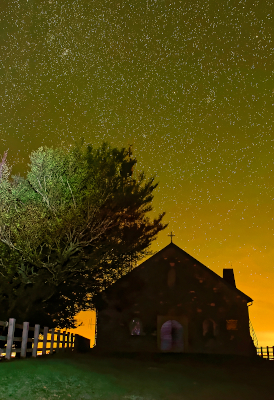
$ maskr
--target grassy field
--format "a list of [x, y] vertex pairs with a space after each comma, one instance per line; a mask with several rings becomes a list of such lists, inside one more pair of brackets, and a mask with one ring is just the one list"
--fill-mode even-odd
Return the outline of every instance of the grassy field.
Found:
[[64, 399], [87, 400], [91, 399], [112, 400], [124, 399], [135, 400], [274, 400], [274, 362], [258, 358], [252, 361], [244, 357], [240, 357], [175, 354], [161, 354], [156, 357], [146, 357], [142, 354], [101, 356], [95, 355], [92, 351], [86, 354], [74, 353], [61, 353], [25, 359], [1, 360], [0, 365], [0, 400], [47, 400]]

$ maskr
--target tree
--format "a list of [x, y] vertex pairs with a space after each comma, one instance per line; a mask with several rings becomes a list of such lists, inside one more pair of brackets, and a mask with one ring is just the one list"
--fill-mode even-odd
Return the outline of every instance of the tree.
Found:
[[164, 213], [152, 222], [146, 217], [146, 213], [152, 210], [153, 191], [159, 184], [153, 184], [154, 177], [145, 182], [144, 172], [133, 177], [133, 168], [138, 160], [132, 158], [131, 150], [111, 148], [105, 141], [98, 150], [89, 145], [83, 149], [84, 139], [69, 151], [64, 148], [50, 149], [42, 147], [31, 154], [31, 169], [26, 179], [19, 176], [12, 176], [13, 181], [9, 181], [10, 171], [4, 156], [1, 165], [0, 196], [0, 240], [1, 262], [0, 271], [3, 284], [0, 285], [0, 298], [6, 306], [1, 318], [16, 317], [20, 322], [27, 321], [43, 325], [46, 321], [48, 327], [75, 328], [74, 316], [81, 310], [88, 310], [92, 305], [92, 297], [128, 271], [134, 263], [151, 253], [148, 248], [159, 232], [168, 226], [161, 223]]

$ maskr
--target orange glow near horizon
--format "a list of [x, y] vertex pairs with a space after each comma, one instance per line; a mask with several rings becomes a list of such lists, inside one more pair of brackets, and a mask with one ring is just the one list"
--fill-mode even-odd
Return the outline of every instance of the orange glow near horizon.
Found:
[[[250, 318], [260, 345], [274, 345], [274, 306], [273, 287], [274, 277], [273, 258], [274, 215], [273, 118], [274, 93], [273, 72], [273, 22], [270, 17], [274, 2], [245, 2], [192, 0], [188, 1], [175, 0], [171, 1], [136, 0], [120, 2], [95, 0], [61, 1], [1, 1], [1, 39], [4, 44], [1, 49], [1, 63], [2, 106], [0, 112], [0, 163], [4, 153], [8, 149], [7, 162], [12, 168], [11, 175], [19, 174], [25, 178], [30, 170], [30, 154], [42, 147], [55, 148], [62, 145], [68, 149], [82, 137], [96, 149], [105, 141], [120, 149], [132, 145], [133, 155], [137, 160], [136, 171], [144, 171], [147, 178], [154, 176], [159, 184], [154, 193], [152, 218], [166, 211], [163, 223], [170, 224], [152, 243], [151, 249], [156, 252], [171, 242], [167, 235], [172, 230], [175, 235], [173, 242], [222, 277], [223, 268], [233, 268], [237, 288], [255, 300], [249, 308]], [[94, 340], [94, 316], [91, 311], [77, 316], [85, 325], [72, 331]]]
[[[256, 274], [254, 276], [242, 273], [243, 265], [248, 262], [249, 268], [254, 271], [259, 269], [258, 260], [254, 259], [250, 260], [247, 253], [242, 252], [242, 256], [237, 259], [236, 256], [232, 258], [230, 253], [230, 261], [227, 263], [227, 255], [224, 251], [221, 257], [213, 257], [214, 253], [209, 260], [207, 253], [204, 257], [200, 254], [195, 254], [178, 243], [174, 237], [173, 242], [216, 273], [222, 277], [222, 272], [223, 268], [233, 268], [236, 286], [241, 291], [253, 299], [253, 304], [248, 307], [250, 320], [258, 340], [258, 347], [274, 346], [274, 315], [272, 299], [273, 285], [271, 280]], [[80, 312], [76, 317], [79, 322], [83, 322], [83, 326], [69, 331], [91, 339], [91, 348], [94, 344], [95, 338], [95, 329], [96, 313], [92, 311]], [[170, 242], [170, 238], [164, 236], [168, 233], [165, 231], [160, 233], [159, 237], [162, 237], [166, 244], [162, 246], [152, 246], [152, 251], [158, 251]]]

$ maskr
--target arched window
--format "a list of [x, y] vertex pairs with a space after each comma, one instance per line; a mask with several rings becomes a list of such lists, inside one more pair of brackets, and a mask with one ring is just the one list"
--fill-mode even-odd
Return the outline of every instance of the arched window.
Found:
[[216, 322], [215, 324], [215, 321], [211, 319], [207, 319], [203, 321], [203, 336], [212, 337], [212, 336], [216, 337], [218, 335], [219, 331], [218, 330], [218, 326]]
[[133, 318], [130, 323], [130, 334], [133, 335], [142, 335], [143, 333], [143, 329], [141, 320], [138, 318]]

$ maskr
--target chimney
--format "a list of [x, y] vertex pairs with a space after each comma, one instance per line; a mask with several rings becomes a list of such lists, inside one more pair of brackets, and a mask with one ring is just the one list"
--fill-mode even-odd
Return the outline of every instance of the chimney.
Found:
[[236, 287], [234, 275], [233, 269], [223, 269], [223, 279], [233, 286]]

